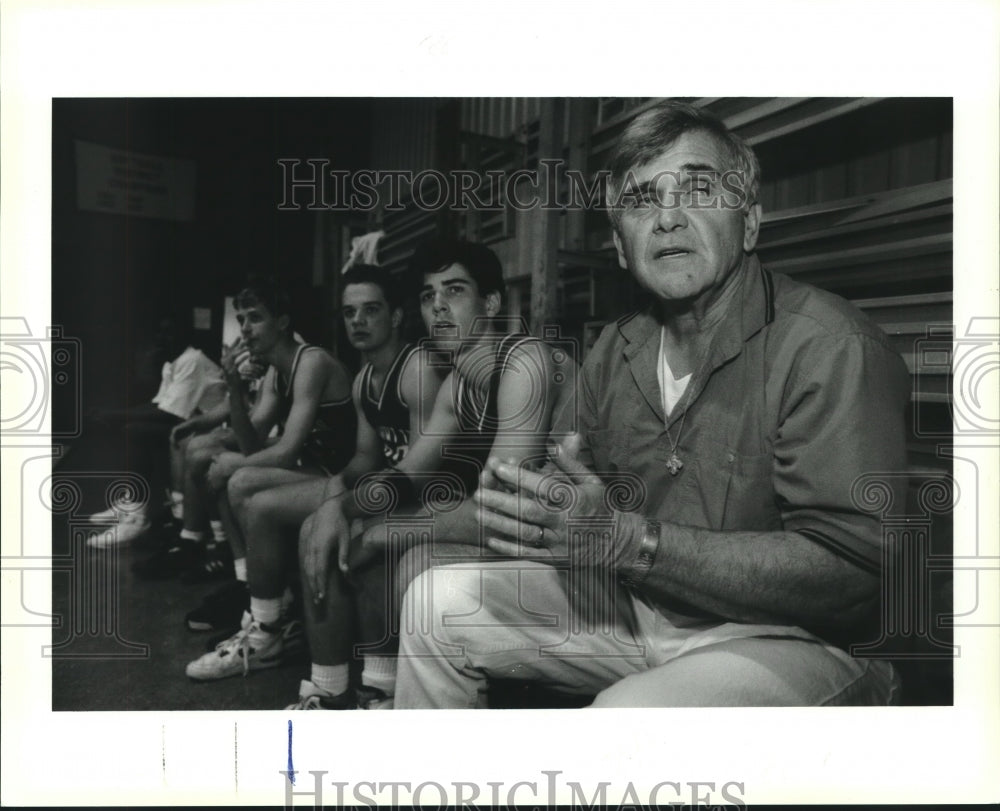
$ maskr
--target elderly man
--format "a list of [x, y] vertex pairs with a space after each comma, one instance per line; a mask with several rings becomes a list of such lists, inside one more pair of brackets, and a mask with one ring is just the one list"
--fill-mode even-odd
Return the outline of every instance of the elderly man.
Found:
[[561, 428], [580, 432], [554, 451], [548, 470], [533, 473], [493, 457], [477, 494], [492, 550], [509, 555], [510, 561], [438, 568], [422, 574], [408, 590], [398, 678], [396, 707], [485, 707], [491, 677], [529, 679], [573, 693], [597, 695], [594, 706], [748, 706], [894, 703], [899, 683], [888, 663], [850, 657], [850, 642], [868, 641], [866, 625], [878, 608], [882, 539], [878, 519], [860, 510], [851, 491], [862, 474], [904, 469], [904, 417], [909, 385], [906, 368], [880, 331], [842, 299], [765, 270], [754, 255], [760, 221], [759, 166], [753, 151], [705, 111], [670, 101], [638, 116], [625, 131], [610, 162], [609, 207], [620, 264], [650, 293], [651, 306], [606, 327], [583, 367], [576, 415], [564, 415]]

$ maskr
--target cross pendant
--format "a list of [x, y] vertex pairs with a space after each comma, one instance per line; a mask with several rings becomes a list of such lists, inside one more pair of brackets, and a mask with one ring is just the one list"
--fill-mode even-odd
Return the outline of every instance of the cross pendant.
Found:
[[683, 466], [682, 460], [677, 456], [676, 452], [672, 452], [666, 463], [667, 468], [671, 475], [676, 476], [680, 471]]

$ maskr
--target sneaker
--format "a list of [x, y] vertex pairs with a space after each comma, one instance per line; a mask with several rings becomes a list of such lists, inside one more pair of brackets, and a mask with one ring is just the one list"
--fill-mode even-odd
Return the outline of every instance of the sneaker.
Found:
[[205, 546], [203, 556], [193, 561], [192, 565], [181, 574], [180, 581], [188, 585], [229, 580], [235, 577], [232, 555], [229, 545], [210, 542]]
[[364, 710], [390, 710], [394, 708], [394, 696], [387, 694], [379, 688], [366, 685], [362, 685], [355, 690], [357, 707]]
[[245, 676], [251, 671], [272, 668], [280, 665], [304, 649], [304, 637], [301, 623], [295, 620], [275, 625], [265, 625], [253, 619], [247, 612], [243, 627], [228, 639], [220, 643], [214, 650], [189, 663], [185, 671], [189, 678], [200, 681], [215, 680], [241, 674]]
[[298, 702], [288, 705], [284, 710], [348, 710], [356, 708], [354, 696], [350, 690], [338, 695], [332, 695], [317, 686], [309, 680], [304, 680], [300, 682], [299, 698]]
[[146, 511], [146, 501], [140, 502], [121, 499], [117, 499], [112, 504], [110, 508], [100, 512], [90, 515], [86, 521], [97, 524], [107, 524], [116, 522], [127, 516], [131, 516], [144, 515]]
[[241, 616], [240, 620], [229, 627], [226, 630], [214, 633], [208, 638], [204, 647], [205, 651], [210, 652], [214, 651], [219, 645], [230, 637], [240, 629], [246, 630], [249, 626], [251, 619], [248, 599], [247, 606]]
[[236, 580], [231, 580], [204, 598], [201, 605], [187, 614], [184, 621], [190, 631], [212, 631], [223, 630], [232, 633], [239, 625], [244, 612], [249, 610], [250, 600], [249, 588], [246, 582]]
[[121, 513], [119, 517], [116, 524], [103, 530], [91, 532], [87, 538], [86, 545], [91, 548], [104, 549], [129, 543], [138, 538], [150, 530], [152, 525], [143, 511], [138, 513]]
[[152, 556], [134, 564], [132, 569], [141, 579], [155, 580], [173, 578], [183, 571], [191, 567], [192, 563], [201, 556], [201, 544], [188, 539], [178, 537]]

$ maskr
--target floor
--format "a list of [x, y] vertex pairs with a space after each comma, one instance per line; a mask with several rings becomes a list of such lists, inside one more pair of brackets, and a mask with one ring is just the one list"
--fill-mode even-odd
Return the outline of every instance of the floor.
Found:
[[128, 469], [113, 437], [96, 437], [73, 448], [55, 472], [54, 487], [63, 481], [79, 491], [79, 503], [70, 514], [54, 514], [52, 531], [54, 556], [67, 555], [68, 568], [53, 572], [53, 612], [62, 626], [53, 629], [52, 693], [54, 710], [225, 710], [280, 709], [296, 700], [300, 680], [309, 676], [308, 660], [214, 682], [195, 682], [185, 677], [185, 664], [205, 652], [210, 633], [191, 633], [184, 624], [184, 616], [219, 584], [185, 585], [178, 580], [144, 581], [134, 575], [130, 565], [153, 552], [160, 541], [153, 532], [128, 545], [106, 551], [89, 549], [84, 543], [89, 526], [84, 517], [106, 508], [106, 491], [114, 476], [103, 471]]

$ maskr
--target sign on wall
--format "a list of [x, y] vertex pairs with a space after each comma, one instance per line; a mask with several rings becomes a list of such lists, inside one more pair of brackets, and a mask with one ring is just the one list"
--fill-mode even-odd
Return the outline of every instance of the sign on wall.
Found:
[[81, 210], [185, 221], [193, 220], [195, 200], [195, 162], [191, 160], [160, 157], [107, 147], [76, 140], [77, 206]]

